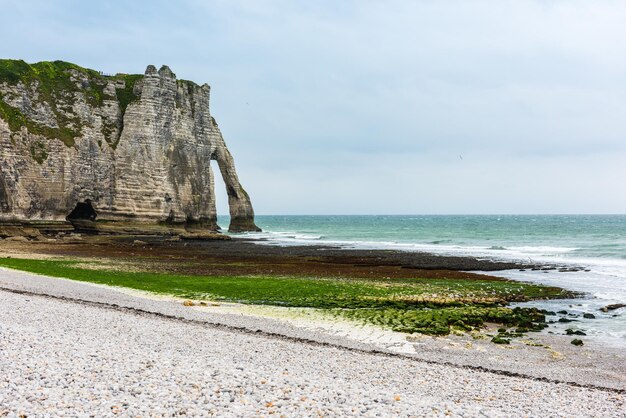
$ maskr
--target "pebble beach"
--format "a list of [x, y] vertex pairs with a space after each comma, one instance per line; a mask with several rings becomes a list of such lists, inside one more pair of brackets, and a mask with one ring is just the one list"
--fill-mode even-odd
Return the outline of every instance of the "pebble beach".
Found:
[[[588, 349], [581, 358], [562, 361], [552, 368], [532, 351], [484, 349], [463, 356], [442, 348], [444, 344], [453, 347], [459, 343], [443, 338], [431, 343], [422, 339], [412, 355], [395, 353], [387, 347], [329, 332], [320, 327], [317, 332], [275, 319], [239, 314], [221, 314], [183, 306], [175, 301], [150, 299], [99, 286], [2, 269], [0, 280], [0, 416], [409, 416], [587, 416], [620, 417], [626, 410], [626, 375], [620, 353]], [[518, 371], [497, 365], [520, 363], [520, 357], [529, 359]], [[594, 367], [580, 368], [582, 358], [593, 359]], [[595, 367], [598, 371], [594, 377], [587, 372]]]

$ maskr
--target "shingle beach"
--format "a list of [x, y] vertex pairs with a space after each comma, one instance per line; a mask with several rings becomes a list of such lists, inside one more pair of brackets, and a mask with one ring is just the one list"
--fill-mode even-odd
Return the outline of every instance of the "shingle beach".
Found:
[[[440, 364], [446, 355], [446, 350], [425, 349], [421, 360], [418, 345], [415, 356], [395, 354], [387, 348], [333, 335], [321, 329], [317, 333], [277, 320], [252, 316], [218, 314], [185, 307], [173, 301], [161, 301], [129, 295], [114, 289], [1, 269], [0, 274], [0, 397], [0, 416], [203, 416], [586, 416], [619, 417], [626, 411], [623, 366], [615, 363], [593, 379], [572, 367], [569, 384], [557, 373], [553, 376], [533, 376], [533, 368], [542, 368], [540, 362], [530, 355], [525, 374], [498, 369], [495, 357], [493, 371], [482, 370], [475, 364], [464, 368], [462, 356], [450, 354], [451, 364]], [[491, 352], [467, 357], [493, 357]], [[603, 387], [602, 378], [611, 380]], [[571, 367], [565, 362], [558, 369]], [[436, 339], [440, 345], [447, 339]]]

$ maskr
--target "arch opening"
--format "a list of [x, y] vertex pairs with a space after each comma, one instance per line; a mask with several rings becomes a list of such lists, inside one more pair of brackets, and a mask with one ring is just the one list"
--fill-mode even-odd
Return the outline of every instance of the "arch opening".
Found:
[[215, 214], [219, 230], [223, 230], [220, 224], [224, 226], [228, 226], [230, 219], [230, 209], [227, 192], [226, 193], [225, 182], [218, 164], [215, 157], [210, 162], [213, 180], [212, 191], [215, 204]]

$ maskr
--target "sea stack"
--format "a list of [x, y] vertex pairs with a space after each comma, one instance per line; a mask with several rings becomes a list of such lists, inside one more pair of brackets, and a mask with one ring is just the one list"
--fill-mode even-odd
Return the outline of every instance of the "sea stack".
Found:
[[210, 86], [178, 79], [166, 65], [158, 70], [150, 64], [143, 75], [107, 75], [72, 64], [60, 61], [31, 64], [15, 60], [0, 60], [0, 222], [75, 221], [80, 220], [110, 223], [184, 225], [187, 229], [218, 230], [214, 188], [215, 183], [210, 161], [216, 160], [226, 186], [231, 216], [230, 232], [257, 231], [251, 201], [238, 179], [233, 158], [209, 109]]

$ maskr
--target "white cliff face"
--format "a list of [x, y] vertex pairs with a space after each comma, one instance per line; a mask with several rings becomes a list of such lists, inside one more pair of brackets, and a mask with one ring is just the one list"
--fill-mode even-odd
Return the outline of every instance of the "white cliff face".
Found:
[[0, 221], [65, 220], [80, 202], [91, 204], [97, 213], [97, 219], [106, 221], [183, 223], [188, 227], [217, 230], [214, 179], [209, 161], [216, 160], [226, 184], [231, 214], [230, 230], [235, 232], [257, 230], [249, 197], [239, 182], [232, 157], [209, 110], [209, 86], [178, 80], [168, 67], [156, 68], [149, 65], [144, 76], [101, 76], [96, 73], [74, 68], [62, 70], [67, 79], [61, 90], [55, 78], [38, 81], [36, 76], [24, 76], [24, 80], [3, 80], [0, 71]]

